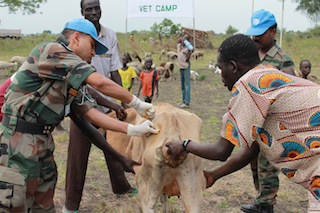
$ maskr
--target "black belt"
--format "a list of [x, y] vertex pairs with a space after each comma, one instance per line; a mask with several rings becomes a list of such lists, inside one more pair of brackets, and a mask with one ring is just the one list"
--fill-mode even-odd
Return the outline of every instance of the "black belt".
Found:
[[[22, 119], [18, 118], [17, 123], [15, 129], [17, 131], [25, 133], [36, 134], [46, 135], [53, 131], [54, 129], [54, 125], [46, 124], [40, 124], [28, 122]], [[9, 128], [9, 122], [10, 120], [8, 116], [4, 115], [2, 121], [2, 123], [4, 126]]]

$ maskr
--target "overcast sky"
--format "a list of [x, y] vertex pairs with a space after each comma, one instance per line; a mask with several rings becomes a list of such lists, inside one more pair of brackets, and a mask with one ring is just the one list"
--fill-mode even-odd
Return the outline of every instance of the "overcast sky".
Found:
[[[195, 12], [195, 18], [176, 18], [170, 19], [176, 24], [181, 23], [182, 26], [207, 31], [211, 30], [217, 33], [224, 33], [228, 26], [231, 25], [243, 33], [250, 25], [250, 19], [252, 12], [252, 7], [254, 4], [254, 10], [265, 9], [275, 14], [279, 27], [281, 27], [282, 13], [282, 1], [278, 0], [255, 0], [253, 5], [252, 0], [194, 0]], [[7, 8], [0, 8], [0, 29], [21, 29], [23, 34], [40, 33], [45, 30], [49, 30], [53, 33], [60, 33], [65, 23], [69, 20], [74, 18], [81, 17], [80, 8], [80, 0], [48, 0], [47, 3], [42, 4], [40, 8], [37, 10], [37, 14], [29, 15], [22, 15], [21, 11], [16, 14], [9, 14]], [[142, 30], [140, 29], [150, 30], [150, 26], [155, 23], [159, 23], [164, 19], [160, 18], [147, 18], [143, 19], [139, 18], [129, 19], [126, 22], [126, 0], [100, 0], [102, 9], [102, 17], [101, 21], [103, 25], [108, 27], [117, 32], [129, 32], [133, 30]], [[305, 15], [300, 12], [295, 11], [297, 4], [292, 2], [292, 0], [285, 0], [284, 6], [285, 10], [284, 14], [283, 25], [286, 30], [304, 31], [315, 26]]]

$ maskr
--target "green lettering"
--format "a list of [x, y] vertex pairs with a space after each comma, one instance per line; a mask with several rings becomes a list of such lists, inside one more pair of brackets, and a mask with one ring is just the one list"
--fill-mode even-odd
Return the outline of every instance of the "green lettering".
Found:
[[172, 5], [173, 9], [174, 10], [172, 11], [177, 10], [178, 6], [177, 8], [177, 5]]
[[170, 5], [166, 5], [165, 7], [165, 11], [172, 11], [172, 5], [168, 6]]
[[178, 6], [177, 8], [177, 5], [156, 5], [156, 12], [169, 12], [177, 10]]
[[140, 5], [139, 8], [140, 12], [151, 12], [152, 6], [153, 5]]

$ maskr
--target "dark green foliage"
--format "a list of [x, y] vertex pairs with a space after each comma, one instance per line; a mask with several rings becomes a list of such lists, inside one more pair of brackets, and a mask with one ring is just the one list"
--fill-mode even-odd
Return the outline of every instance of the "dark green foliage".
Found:
[[229, 35], [233, 35], [233, 34], [238, 32], [238, 29], [235, 28], [230, 25], [229, 25], [227, 29], [226, 30], [226, 34]]
[[316, 22], [320, 20], [320, 1], [318, 0], [293, 0], [293, 1], [298, 3], [298, 7], [295, 9], [302, 12], [306, 14], [306, 16], [312, 20], [312, 21]]
[[18, 11], [19, 10], [23, 12], [25, 15], [25, 13], [30, 14], [34, 14], [39, 7], [40, 9], [40, 5], [43, 3], [47, 2], [47, 0], [0, 0], [0, 7], [7, 7], [10, 13], [14, 13]]
[[173, 23], [170, 19], [166, 19], [166, 17], [160, 24], [155, 23], [151, 26], [151, 30], [152, 32], [157, 34], [162, 35], [169, 37], [172, 35], [175, 35], [179, 33], [181, 26], [181, 24], [177, 24], [177, 25]]

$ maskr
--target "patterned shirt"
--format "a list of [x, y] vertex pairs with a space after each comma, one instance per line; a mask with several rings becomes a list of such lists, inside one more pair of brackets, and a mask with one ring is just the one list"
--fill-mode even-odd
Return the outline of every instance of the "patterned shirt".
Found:
[[319, 158], [320, 150], [320, 86], [310, 81], [278, 71], [270, 66], [260, 65], [249, 71], [236, 82], [232, 90], [231, 97], [228, 107], [228, 111], [223, 118], [223, 127], [220, 135], [225, 138], [235, 145], [239, 145], [243, 147], [250, 147], [255, 140], [259, 143], [260, 150], [269, 161], [269, 162], [293, 181], [307, 187], [310, 185], [313, 178], [320, 175], [320, 156]]
[[91, 73], [95, 72], [94, 68], [71, 51], [68, 47], [61, 43], [53, 42], [44, 42], [34, 48], [28, 57], [26, 62], [20, 67], [12, 81], [5, 95], [5, 102], [2, 109], [3, 113], [10, 116], [10, 126], [14, 131], [17, 121], [17, 117], [33, 123], [51, 124], [56, 125], [63, 119], [66, 113], [66, 107], [72, 99], [68, 93], [69, 89], [79, 90], [85, 80]]

